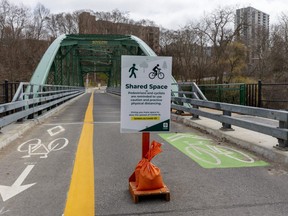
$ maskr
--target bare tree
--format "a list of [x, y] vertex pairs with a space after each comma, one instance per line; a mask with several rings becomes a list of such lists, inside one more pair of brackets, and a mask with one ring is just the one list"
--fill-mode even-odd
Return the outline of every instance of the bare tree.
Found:
[[[286, 82], [288, 81], [288, 27], [288, 17], [286, 14], [282, 14], [279, 21], [279, 24], [275, 25], [272, 27], [271, 38], [271, 43], [270, 54], [267, 59], [270, 61], [268, 63], [271, 67], [271, 71], [270, 76], [267, 76], [268, 79], [277, 81]], [[270, 77], [272, 73], [273, 77]]]
[[49, 18], [48, 16], [47, 24], [47, 28], [51, 37], [53, 38], [57, 38], [60, 35], [57, 23], [56, 15], [52, 14], [52, 16], [51, 14]]
[[225, 8], [219, 8], [210, 14], [204, 17], [199, 23], [194, 26], [194, 30], [196, 31], [198, 35], [204, 35], [208, 39], [206, 47], [211, 46], [211, 59], [214, 67], [210, 69], [213, 74], [216, 83], [222, 83], [225, 70], [227, 70], [226, 65], [223, 61], [226, 56], [226, 51], [231, 43], [239, 32], [239, 28], [233, 29], [234, 25], [233, 26], [234, 18], [234, 9], [229, 7]]
[[129, 12], [125, 11], [121, 11], [117, 9], [116, 9], [111, 12], [95, 12], [94, 15], [95, 15], [97, 20], [108, 21], [114, 23], [129, 23]]
[[30, 31], [28, 37], [30, 36], [31, 37], [35, 39], [47, 39], [48, 32], [46, 26], [47, 26], [47, 22], [49, 18], [50, 14], [50, 10], [48, 9], [43, 5], [39, 3], [38, 3], [35, 8], [33, 12], [33, 18], [30, 27]]
[[[161, 30], [160, 39], [160, 55], [173, 56], [173, 63], [172, 67], [173, 75], [177, 80], [184, 80], [185, 78], [185, 72], [183, 71], [182, 64], [182, 56], [181, 52], [182, 52], [181, 48], [177, 45], [179, 45], [179, 38], [181, 33], [180, 31], [166, 30], [168, 29], [163, 29]], [[186, 79], [188, 79], [187, 76]]]
[[29, 22], [29, 9], [23, 5], [18, 6], [13, 4], [10, 4], [10, 8], [8, 11], [6, 32], [8, 37], [11, 38], [15, 39], [19, 39], [24, 37], [24, 33], [23, 31], [27, 26]]
[[0, 39], [2, 40], [4, 38], [5, 34], [5, 32], [7, 24], [7, 20], [9, 16], [10, 5], [8, 1], [6, 0], [1, 0], [0, 5]]
[[[235, 78], [239, 76], [241, 76], [242, 72], [245, 70], [247, 65], [246, 58], [247, 49], [245, 45], [242, 43], [236, 41], [231, 43], [230, 43], [226, 50], [226, 58], [227, 68], [226, 75], [226, 79], [225, 81], [229, 83], [230, 82]], [[225, 59], [224, 62], [222, 63], [225, 63]]]

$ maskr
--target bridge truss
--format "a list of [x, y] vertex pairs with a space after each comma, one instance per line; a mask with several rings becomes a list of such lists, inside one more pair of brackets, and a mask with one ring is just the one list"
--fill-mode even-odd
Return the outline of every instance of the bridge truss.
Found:
[[79, 35], [72, 34], [68, 35], [63, 35], [54, 40], [54, 41], [47, 50], [38, 65], [29, 83], [40, 85], [46, 84], [55, 85], [78, 86], [84, 86], [84, 78], [87, 73], [103, 73], [107, 75], [108, 79], [108, 87], [112, 86], [115, 87], [120, 86], [121, 74], [121, 55], [135, 55], [156, 56], [155, 52], [144, 42], [140, 39], [134, 36], [122, 35]]

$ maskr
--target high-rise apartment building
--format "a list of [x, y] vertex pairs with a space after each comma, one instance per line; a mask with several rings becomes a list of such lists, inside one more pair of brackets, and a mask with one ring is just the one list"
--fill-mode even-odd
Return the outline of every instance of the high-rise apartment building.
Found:
[[239, 27], [241, 29], [237, 38], [237, 40], [241, 40], [247, 47], [249, 51], [249, 55], [248, 57], [250, 63], [257, 59], [262, 51], [267, 47], [267, 45], [269, 34], [269, 15], [252, 7], [247, 7], [245, 8], [237, 9], [235, 19], [235, 29]]

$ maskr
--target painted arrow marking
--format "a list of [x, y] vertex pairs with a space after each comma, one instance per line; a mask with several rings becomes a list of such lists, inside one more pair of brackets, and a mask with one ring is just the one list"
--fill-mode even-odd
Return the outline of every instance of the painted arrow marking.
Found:
[[0, 193], [4, 202], [15, 196], [20, 193], [36, 184], [36, 183], [29, 184], [25, 185], [21, 185], [29, 174], [35, 165], [28, 165], [25, 169], [13, 184], [12, 186], [6, 186], [0, 185]]
[[11, 210], [5, 210], [5, 207], [3, 207], [0, 211], [0, 215], [2, 215], [10, 211]]

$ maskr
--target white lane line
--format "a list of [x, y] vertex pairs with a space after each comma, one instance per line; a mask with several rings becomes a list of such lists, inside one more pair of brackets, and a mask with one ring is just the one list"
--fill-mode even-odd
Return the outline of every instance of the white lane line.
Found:
[[[84, 122], [75, 122], [73, 123], [56, 123], [42, 124], [46, 126], [61, 125], [75, 125], [84, 124]], [[120, 124], [120, 121], [104, 121], [106, 122], [102, 121], [104, 122], [93, 122], [93, 124]]]
[[42, 124], [46, 126], [63, 125], [77, 125], [85, 123], [83, 122], [70, 122], [68, 123], [52, 123]]

